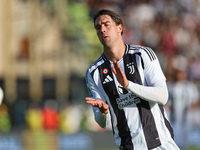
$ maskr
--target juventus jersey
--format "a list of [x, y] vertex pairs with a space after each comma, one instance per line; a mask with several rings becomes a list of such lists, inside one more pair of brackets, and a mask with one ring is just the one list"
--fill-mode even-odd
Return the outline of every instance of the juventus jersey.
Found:
[[[95, 119], [100, 126], [104, 128], [111, 122], [115, 141], [119, 148], [125, 150], [138, 150], [161, 149], [166, 149], [175, 150], [179, 149], [176, 145], [173, 139], [173, 132], [162, 105], [156, 100], [156, 96], [150, 96], [158, 94], [162, 100], [162, 94], [150, 88], [145, 90], [145, 87], [163, 86], [159, 83], [165, 83], [165, 77], [160, 67], [158, 59], [152, 49], [145, 47], [133, 45], [126, 45], [125, 53], [122, 59], [118, 61], [121, 68], [129, 81], [129, 86], [125, 88], [119, 84], [111, 68], [114, 64], [106, 58], [103, 53], [88, 69], [86, 75], [86, 83], [89, 91], [90, 97], [104, 101], [109, 105], [109, 114], [103, 115], [98, 108], [94, 107], [93, 108]], [[132, 89], [133, 87], [137, 87], [138, 93], [134, 93]]]

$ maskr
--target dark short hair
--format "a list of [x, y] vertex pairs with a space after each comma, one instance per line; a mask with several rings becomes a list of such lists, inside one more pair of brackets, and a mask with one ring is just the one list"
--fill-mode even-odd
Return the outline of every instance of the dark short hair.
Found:
[[[96, 19], [100, 16], [105, 15], [109, 15], [115, 23], [116, 25], [120, 25], [120, 23], [123, 27], [123, 22], [121, 18], [118, 14], [113, 11], [106, 9], [101, 9], [101, 10], [97, 12], [93, 19], [94, 23], [95, 23]], [[121, 33], [122, 35], [123, 33], [123, 29]]]

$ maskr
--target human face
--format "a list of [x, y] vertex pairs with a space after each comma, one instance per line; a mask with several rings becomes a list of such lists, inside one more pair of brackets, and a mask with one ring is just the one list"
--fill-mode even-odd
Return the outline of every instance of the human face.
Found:
[[95, 22], [95, 28], [100, 41], [104, 47], [107, 46], [105, 47], [110, 47], [110, 49], [113, 45], [114, 46], [121, 36], [122, 29], [122, 25], [118, 25], [118, 27], [109, 15], [102, 15], [98, 17]]

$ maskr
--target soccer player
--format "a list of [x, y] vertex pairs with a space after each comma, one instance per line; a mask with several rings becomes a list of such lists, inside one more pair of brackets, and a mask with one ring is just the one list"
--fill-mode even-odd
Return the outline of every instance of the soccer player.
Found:
[[123, 31], [123, 23], [119, 15], [112, 11], [104, 9], [101, 9], [94, 17], [94, 25], [101, 44], [102, 43], [104, 52], [88, 69], [86, 75], [86, 82], [89, 92], [90, 97], [85, 98], [87, 103], [92, 105], [96, 121], [102, 128], [106, 128], [110, 121], [111, 122], [115, 141], [120, 150], [177, 150], [179, 149], [174, 141], [173, 131], [162, 106], [165, 105], [168, 99], [168, 92], [166, 84], [166, 79], [162, 71], [157, 57], [151, 48], [134, 45], [125, 44], [122, 37]]

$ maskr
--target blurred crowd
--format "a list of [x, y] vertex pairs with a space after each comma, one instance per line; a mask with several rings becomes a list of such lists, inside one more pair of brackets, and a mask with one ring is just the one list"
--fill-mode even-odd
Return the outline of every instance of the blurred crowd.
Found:
[[25, 130], [36, 131], [44, 131], [50, 133], [59, 133], [59, 132], [67, 134], [73, 134], [82, 131], [99, 131], [103, 130], [98, 125], [93, 119], [92, 108], [86, 106], [82, 104], [75, 104], [59, 103], [58, 101], [51, 99], [41, 102], [32, 102], [25, 100], [19, 100], [16, 104], [14, 110], [14, 115], [13, 122], [8, 110], [6, 104], [2, 104], [0, 107], [0, 133], [8, 133], [16, 130], [21, 131]]
[[[200, 134], [197, 134], [200, 130], [200, 56], [200, 0], [122, 0], [76, 0], [77, 3], [87, 3], [91, 20], [97, 10], [104, 8], [113, 10], [122, 16], [124, 24], [124, 32], [123, 37], [126, 44], [137, 44], [150, 47], [154, 50], [158, 57], [162, 68], [165, 74], [169, 91], [169, 100], [165, 107], [170, 121], [173, 127], [177, 143], [181, 148], [183, 150], [189, 145], [199, 144], [199, 142], [193, 143], [200, 140]], [[24, 117], [24, 123], [29, 129], [34, 130], [61, 131], [69, 134], [77, 132], [81, 130], [98, 131], [102, 131], [94, 121], [91, 111], [91, 107], [86, 107], [82, 105], [78, 105], [60, 104], [53, 100], [47, 100], [42, 106], [35, 103], [28, 104], [24, 110], [20, 107], [18, 114], [21, 110]], [[6, 105], [2, 104], [0, 108], [0, 131], [7, 132], [11, 129], [11, 123], [9, 123], [9, 115], [7, 111]], [[197, 140], [194, 138], [193, 133], [196, 133]]]

